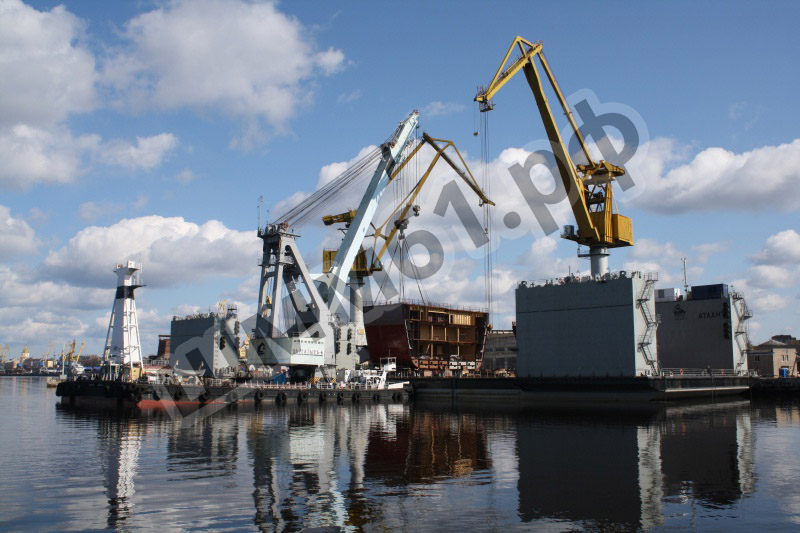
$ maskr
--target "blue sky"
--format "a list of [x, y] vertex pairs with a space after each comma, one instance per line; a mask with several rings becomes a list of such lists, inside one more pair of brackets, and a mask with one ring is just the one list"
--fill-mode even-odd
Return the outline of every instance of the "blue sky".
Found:
[[[611, 268], [658, 270], [664, 287], [682, 285], [680, 258], [688, 257], [690, 284], [726, 282], [743, 291], [755, 311], [750, 336], [757, 342], [779, 333], [798, 334], [800, 242], [797, 195], [800, 109], [795, 100], [800, 75], [793, 67], [800, 40], [794, 27], [800, 8], [787, 1], [758, 6], [735, 2], [610, 3], [532, 3], [404, 2], [399, 10], [360, 2], [68, 2], [0, 2], [0, 172], [0, 341], [17, 353], [27, 343], [34, 354], [72, 338], [85, 339], [91, 351], [100, 351], [113, 292], [112, 262], [131, 256], [144, 258], [146, 283], [138, 301], [146, 354], [155, 351], [155, 335], [168, 332], [170, 316], [213, 306], [224, 297], [250, 313], [256, 301], [259, 240], [255, 237], [257, 197], [263, 195], [266, 208], [273, 208], [299, 191], [312, 192], [319, 180], [353, 159], [363, 148], [381, 142], [411, 109], [420, 109], [423, 130], [454, 141], [479, 175], [482, 139], [473, 136], [477, 117], [472, 99], [477, 85], [488, 82], [515, 34], [544, 42], [547, 56], [566, 95], [591, 95], [601, 109], [628, 109], [639, 118], [645, 141], [629, 169], [638, 185], [620, 197], [620, 212], [633, 217], [637, 246], [612, 254]], [[558, 276], [589, 265], [576, 259], [572, 243], [542, 233], [529, 216], [523, 231], [496, 234], [496, 327], [508, 327], [512, 314], [515, 281]], [[521, 76], [498, 93], [489, 121], [490, 196], [497, 197], [499, 214], [514, 210], [518, 197], [506, 185], [507, 167], [545, 137], [529, 90]], [[455, 244], [440, 278], [427, 281], [429, 298], [482, 305], [481, 257]], [[455, 220], [430, 216], [442, 186], [453, 177], [443, 170], [420, 203], [444, 239], [465, 239]], [[300, 243], [311, 263], [336, 236], [315, 227], [306, 229]], [[565, 203], [555, 210], [559, 224], [572, 222]]]

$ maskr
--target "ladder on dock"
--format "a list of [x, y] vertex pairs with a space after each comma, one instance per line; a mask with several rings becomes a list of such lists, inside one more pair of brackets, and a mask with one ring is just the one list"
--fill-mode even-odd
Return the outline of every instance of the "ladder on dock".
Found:
[[644, 333], [638, 337], [638, 349], [643, 355], [647, 363], [650, 367], [653, 375], [658, 375], [659, 371], [659, 364], [657, 359], [653, 354], [651, 347], [660, 320], [660, 316], [654, 313], [649, 304], [652, 300], [654, 287], [658, 279], [658, 273], [644, 274], [644, 284], [636, 299], [636, 305], [641, 312], [645, 322], [646, 328]]

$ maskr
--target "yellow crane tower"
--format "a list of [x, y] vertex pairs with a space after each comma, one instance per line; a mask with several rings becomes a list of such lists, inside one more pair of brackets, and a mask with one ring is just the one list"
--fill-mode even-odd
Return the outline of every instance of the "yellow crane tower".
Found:
[[[497, 71], [487, 87], [480, 87], [474, 101], [479, 103], [481, 113], [494, 109], [493, 97], [515, 74], [522, 70], [532, 91], [556, 160], [557, 166], [578, 225], [577, 234], [573, 226], [565, 226], [562, 237], [588, 247], [593, 276], [606, 274], [608, 270], [608, 249], [633, 245], [632, 220], [615, 212], [612, 182], [619, 176], [625, 174], [625, 169], [603, 160], [595, 161], [575, 121], [574, 117], [545, 57], [541, 42], [532, 43], [518, 36], [514, 39]], [[562, 137], [545, 93], [541, 76], [535, 62], [537, 58], [578, 141], [587, 163], [575, 166]], [[515, 49], [519, 50], [520, 56], [506, 66]]]

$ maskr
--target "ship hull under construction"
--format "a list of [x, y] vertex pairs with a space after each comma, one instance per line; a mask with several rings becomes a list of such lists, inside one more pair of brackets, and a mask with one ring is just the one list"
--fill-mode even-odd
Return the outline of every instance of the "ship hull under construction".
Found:
[[488, 313], [482, 310], [466, 309], [453, 306], [407, 301], [366, 307], [364, 317], [369, 352], [373, 363], [378, 364], [382, 358], [396, 358], [398, 369], [407, 369], [425, 376], [442, 376], [470, 374], [480, 370], [485, 346], [488, 324]]

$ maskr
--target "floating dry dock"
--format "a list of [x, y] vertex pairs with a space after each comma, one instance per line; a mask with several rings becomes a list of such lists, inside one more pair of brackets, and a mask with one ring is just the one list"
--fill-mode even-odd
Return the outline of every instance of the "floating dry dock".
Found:
[[756, 379], [744, 376], [696, 375], [665, 375], [660, 377], [574, 377], [504, 378], [409, 378], [414, 398], [421, 400], [443, 400], [465, 402], [507, 401], [536, 404], [603, 402], [614, 403], [630, 403], [699, 398], [711, 398], [747, 394]]

